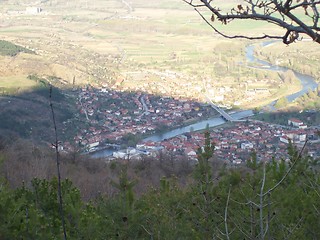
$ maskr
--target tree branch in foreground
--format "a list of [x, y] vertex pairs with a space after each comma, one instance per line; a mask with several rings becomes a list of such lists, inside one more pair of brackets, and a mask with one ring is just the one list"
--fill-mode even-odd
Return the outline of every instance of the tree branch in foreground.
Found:
[[[284, 1], [272, 0], [243, 0], [234, 7], [232, 9], [222, 10], [223, 4], [212, 0], [181, 0], [194, 8], [202, 18], [215, 32], [224, 37], [232, 39], [237, 38], [242, 38], [251, 40], [268, 38], [273, 39], [281, 39], [286, 45], [302, 39], [301, 35], [309, 36], [314, 42], [320, 43], [319, 13], [318, 8], [320, 4], [320, 0], [288, 0]], [[248, 34], [230, 35], [218, 30], [213, 24], [216, 21], [226, 25], [233, 21], [240, 21], [249, 20], [264, 22], [271, 24], [283, 30], [283, 34], [275, 35], [264, 34], [252, 36]], [[211, 17], [206, 17], [202, 12], [203, 9], [211, 13]]]
[[55, 116], [53, 107], [52, 98], [52, 87], [50, 84], [50, 92], [49, 99], [52, 116], [52, 118], [54, 129], [55, 137], [55, 141], [53, 145], [55, 149], [56, 153], [56, 160], [57, 170], [58, 184], [58, 188], [59, 206], [60, 214], [63, 230], [64, 236], [64, 240], [67, 240], [67, 236], [66, 231], [64, 214], [63, 207], [63, 203], [61, 187], [61, 183], [60, 164], [59, 143], [58, 139], [56, 122], [55, 120]]

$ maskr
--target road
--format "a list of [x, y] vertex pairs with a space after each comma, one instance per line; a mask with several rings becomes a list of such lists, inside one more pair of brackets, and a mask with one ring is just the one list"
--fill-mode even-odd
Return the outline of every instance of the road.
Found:
[[145, 102], [143, 94], [140, 98], [140, 101], [143, 107], [144, 112], [143, 112], [141, 116], [146, 115], [150, 114], [149, 113], [149, 110]]
[[81, 107], [84, 111], [87, 121], [89, 121], [88, 115], [86, 109], [84, 108], [81, 100], [83, 99], [80, 97], [79, 100]]

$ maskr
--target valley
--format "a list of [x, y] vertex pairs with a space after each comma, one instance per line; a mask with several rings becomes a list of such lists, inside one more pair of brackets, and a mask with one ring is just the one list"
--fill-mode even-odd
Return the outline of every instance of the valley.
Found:
[[[293, 73], [289, 71], [281, 73], [252, 67], [255, 63], [248, 61], [246, 54], [248, 44], [255, 44], [255, 53], [259, 58], [290, 67], [297, 66], [288, 64], [273, 48], [279, 48], [280, 43], [264, 48], [257, 43], [243, 40], [233, 41], [214, 35], [210, 28], [187, 6], [172, 0], [164, 0], [154, 3], [142, 0], [136, 0], [131, 2], [97, 1], [91, 5], [86, 1], [44, 1], [36, 4], [29, 1], [22, 1], [18, 4], [12, 1], [3, 2], [1, 13], [2, 23], [0, 31], [2, 38], [28, 50], [11, 56], [7, 55], [0, 56], [0, 93], [5, 97], [20, 99], [9, 103], [5, 100], [2, 104], [2, 116], [8, 123], [1, 123], [3, 133], [9, 132], [51, 144], [50, 135], [47, 130], [51, 125], [48, 104], [48, 85], [53, 84], [58, 95], [65, 96], [56, 100], [57, 114], [62, 117], [58, 121], [60, 134], [67, 149], [87, 148], [92, 144], [99, 142], [121, 143], [122, 138], [127, 139], [124, 144], [130, 146], [146, 135], [189, 124], [195, 121], [215, 116], [215, 112], [208, 105], [208, 99], [221, 106], [230, 109], [259, 109], [278, 99], [296, 92], [302, 88], [300, 83]], [[314, 69], [311, 61], [305, 61], [306, 66], [302, 72], [312, 75], [318, 80], [317, 72], [307, 70]], [[249, 31], [242, 27], [231, 24], [227, 30], [232, 32]], [[35, 114], [36, 110], [29, 112], [25, 109], [39, 109], [39, 104], [46, 114], [38, 118]], [[273, 31], [266, 26], [252, 24], [252, 28]], [[141, 103], [141, 97], [153, 102], [147, 104], [148, 110]], [[7, 126], [9, 122], [14, 122], [14, 131]], [[128, 140], [128, 133], [136, 135]], [[299, 53], [296, 49], [289, 54]], [[22, 129], [22, 135], [16, 129]], [[143, 114], [149, 111], [150, 115]]]
[[[0, 239], [270, 239], [320, 239], [319, 223], [320, 217], [320, 110], [320, 52], [318, 18], [319, 1], [178, 0], [0, 0]], [[307, 27], [296, 22], [293, 17], [313, 26]], [[304, 37], [306, 29], [313, 42]], [[282, 39], [288, 45], [276, 40], [285, 33]], [[258, 40], [248, 40], [253, 36], [260, 36]], [[218, 35], [219, 30], [231, 37]], [[210, 4], [209, 10], [201, 4]], [[272, 40], [263, 37], [273, 35]]]

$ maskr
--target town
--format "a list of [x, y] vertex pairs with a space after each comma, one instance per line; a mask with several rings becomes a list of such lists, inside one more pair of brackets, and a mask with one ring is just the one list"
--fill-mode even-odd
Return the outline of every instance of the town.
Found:
[[[239, 164], [244, 163], [252, 157], [252, 154], [256, 154], [257, 161], [271, 161], [273, 157], [278, 160], [288, 160], [288, 146], [290, 140], [300, 150], [308, 139], [308, 143], [306, 149], [309, 156], [314, 157], [320, 156], [320, 151], [319, 149], [320, 141], [314, 128], [307, 128], [299, 119], [288, 119], [288, 126], [275, 125], [259, 121], [251, 120], [242, 121], [229, 125], [217, 127], [210, 131], [212, 142], [215, 146], [215, 157], [227, 164]], [[136, 149], [132, 148], [114, 153], [113, 157], [130, 158], [139, 158], [143, 155], [147, 154], [152, 154], [156, 151], [163, 151], [173, 153], [178, 156], [185, 155], [191, 160], [196, 160], [197, 155], [196, 151], [204, 145], [204, 136], [203, 132], [191, 132], [181, 135], [159, 142], [154, 142], [150, 141], [138, 144]]]
[[[203, 131], [197, 132], [192, 129], [187, 133], [181, 134], [169, 139], [165, 139], [161, 141], [145, 141], [144, 138], [153, 134], [158, 134], [211, 117], [219, 117], [215, 111], [209, 104], [183, 99], [175, 99], [163, 96], [159, 97], [140, 92], [117, 92], [102, 86], [98, 89], [87, 86], [80, 89], [78, 94], [78, 107], [80, 115], [90, 124], [89, 128], [81, 130], [73, 140], [88, 153], [102, 152], [112, 146], [116, 148], [106, 154], [97, 154], [109, 160], [120, 158], [140, 159], [144, 156], [156, 156], [160, 151], [180, 156], [186, 156], [191, 160], [196, 160], [198, 148], [204, 145], [204, 136]], [[306, 126], [300, 119], [288, 119], [288, 125], [278, 125], [246, 118], [245, 120], [225, 124], [210, 130], [211, 139], [215, 146], [215, 156], [228, 164], [240, 164], [251, 158], [252, 154], [256, 154], [258, 161], [267, 161], [273, 158], [286, 160], [288, 158], [287, 149], [290, 140], [300, 149], [308, 139], [307, 152], [312, 157], [320, 156], [318, 135], [316, 129]], [[64, 146], [66, 150], [71, 150], [71, 145], [68, 141]]]
[[[173, 128], [192, 123], [196, 121], [218, 115], [210, 105], [183, 99], [173, 99], [169, 97], [162, 96], [162, 97], [140, 92], [118, 92], [102, 87], [98, 89], [88, 86], [80, 89], [78, 97], [78, 106], [80, 118], [87, 123], [86, 128], [80, 129], [74, 140], [82, 148], [90, 152], [106, 146], [106, 144], [122, 144], [131, 146], [136, 144], [141, 138], [141, 137], [156, 133], [161, 133]], [[68, 142], [63, 145], [67, 149], [72, 148], [72, 144]], [[125, 140], [129, 137], [135, 136], [134, 142], [129, 142]]]

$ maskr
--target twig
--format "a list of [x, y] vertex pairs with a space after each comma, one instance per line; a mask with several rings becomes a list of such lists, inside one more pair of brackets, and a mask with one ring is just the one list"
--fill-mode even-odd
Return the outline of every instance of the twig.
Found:
[[266, 226], [265, 235], [269, 236], [268, 237], [268, 239], [271, 239], [270, 234], [269, 228], [271, 220], [271, 206], [270, 208], [271, 204], [270, 199], [270, 194], [268, 194], [268, 206], [267, 204], [268, 208], [267, 222]]
[[150, 236], [151, 240], [153, 240], [153, 234], [146, 229], [141, 223], [140, 225], [149, 236]]
[[[212, 0], [199, 0], [194, 3], [194, 0], [181, 0], [195, 9], [205, 22], [217, 33], [222, 36], [231, 39], [238, 38], [254, 40], [255, 39], [263, 39], [267, 38], [282, 39], [283, 43], [290, 44], [300, 39], [299, 34], [305, 34], [312, 38], [315, 42], [320, 43], [320, 29], [318, 26], [320, 15], [318, 9], [319, 1], [303, 1], [300, 3], [293, 5], [292, 0], [282, 1], [276, 1], [270, 0], [262, 1], [244, 0], [245, 5], [240, 4], [233, 8], [228, 12], [224, 12], [218, 7], [212, 5]], [[275, 36], [264, 34], [260, 36], [252, 37], [249, 35], [229, 35], [220, 31], [210, 23], [208, 19], [201, 14], [199, 9], [205, 8], [212, 13], [211, 18], [212, 22], [216, 20], [226, 25], [232, 21], [244, 20], [263, 21], [281, 28], [285, 30], [284, 34]], [[309, 25], [308, 21], [299, 17], [294, 10], [298, 8], [305, 11], [305, 13], [311, 20], [313, 24]], [[313, 14], [309, 14], [306, 9], [310, 7]]]
[[224, 221], [226, 234], [227, 240], [230, 240], [228, 228], [227, 218], [228, 212], [228, 208], [230, 197], [231, 187], [229, 187], [228, 195], [226, 204], [225, 211]]
[[282, 182], [286, 179], [289, 174], [298, 161], [299, 160], [301, 159], [302, 155], [303, 152], [305, 148], [308, 141], [309, 140], [306, 140], [301, 150], [291, 166], [290, 167], [280, 181], [267, 191], [261, 195], [264, 196], [265, 196], [273, 191], [278, 187], [280, 186]]
[[207, 24], [208, 25], [217, 33], [225, 38], [231, 39], [235, 39], [239, 38], [251, 40], [256, 40], [269, 38], [272, 39], [283, 39], [283, 37], [279, 36], [274, 36], [265, 34], [261, 36], [251, 37], [243, 35], [232, 35], [234, 36], [227, 35], [220, 31], [216, 28], [202, 15], [198, 9], [194, 8], [194, 9]]
[[264, 239], [264, 231], [263, 214], [263, 205], [264, 205], [263, 203], [264, 197], [263, 193], [265, 184], [266, 176], [266, 167], [264, 163], [263, 165], [263, 178], [260, 191], [260, 207], [259, 205], [260, 213], [260, 233], [261, 239]]
[[59, 206], [60, 214], [63, 230], [64, 236], [64, 240], [67, 240], [67, 236], [66, 231], [64, 214], [63, 207], [63, 203], [61, 187], [61, 183], [60, 164], [59, 143], [58, 141], [57, 128], [55, 118], [55, 117], [52, 100], [52, 85], [50, 85], [50, 90], [49, 99], [52, 116], [53, 126], [54, 124], [55, 141], [53, 145], [55, 147], [56, 157], [56, 161], [58, 180], [58, 188]]
[[293, 233], [299, 226], [299, 225], [303, 220], [302, 216], [294, 227], [293, 225], [293, 227], [290, 231], [289, 229], [289, 232], [285, 238], [283, 239], [290, 239], [290, 238]]

